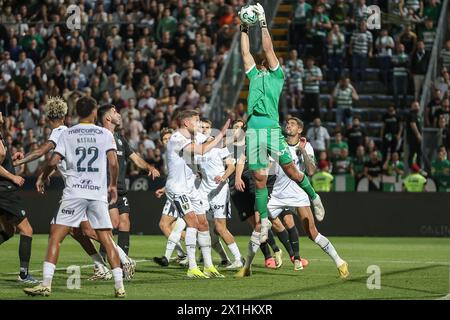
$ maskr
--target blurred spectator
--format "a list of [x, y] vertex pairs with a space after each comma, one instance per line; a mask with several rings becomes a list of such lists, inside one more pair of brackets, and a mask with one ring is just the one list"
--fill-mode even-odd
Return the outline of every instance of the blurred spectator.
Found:
[[383, 165], [381, 161], [378, 156], [378, 154], [376, 151], [372, 151], [369, 155], [369, 161], [366, 162], [364, 168], [364, 175], [369, 181], [369, 191], [381, 191], [381, 176], [383, 169]]
[[307, 58], [306, 67], [304, 70], [304, 76], [303, 80], [304, 86], [304, 97], [303, 101], [304, 115], [304, 121], [311, 121], [315, 118], [320, 118], [320, 82], [323, 78], [322, 72], [320, 68], [315, 65], [315, 59], [316, 58], [312, 57]]
[[196, 90], [195, 91], [194, 84], [190, 83], [186, 85], [186, 89], [185, 90], [180, 96], [178, 100], [178, 105], [182, 107], [187, 106], [192, 108], [197, 105], [197, 104], [199, 100], [200, 96]]
[[348, 142], [343, 141], [343, 137], [341, 132], [337, 131], [335, 134], [334, 138], [334, 142], [331, 143], [329, 147], [329, 156], [331, 160], [335, 159], [339, 157], [342, 149], [348, 149], [349, 147], [347, 143]]
[[361, 21], [359, 25], [359, 29], [353, 33], [350, 42], [349, 48], [349, 52], [352, 57], [352, 80], [356, 82], [365, 81], [366, 77], [365, 76], [366, 69], [368, 65], [368, 60], [372, 57], [373, 51], [373, 38], [371, 33], [367, 29], [367, 25], [365, 21]]
[[431, 172], [431, 176], [435, 181], [437, 185], [440, 190], [450, 188], [450, 162], [447, 158], [447, 154], [445, 146], [440, 146], [438, 150], [437, 158], [432, 163]]
[[[328, 37], [327, 43], [328, 49], [328, 78], [331, 80], [336, 82], [340, 79], [342, 71], [344, 61], [345, 45], [345, 36], [340, 30], [339, 24], [335, 23], [332, 30], [329, 32]], [[343, 0], [339, 0], [342, 6], [347, 6]], [[339, 4], [337, 2], [335, 5]]]
[[329, 172], [329, 166], [327, 162], [325, 161], [320, 161], [318, 165], [319, 171], [312, 176], [311, 181], [314, 188], [317, 192], [330, 192], [332, 188], [332, 185], [334, 178]]
[[450, 100], [447, 98], [442, 100], [440, 108], [439, 106], [434, 113], [433, 118], [433, 127], [438, 127], [438, 121], [442, 116], [445, 120], [445, 125], [448, 125], [450, 122]]
[[415, 51], [417, 46], [417, 35], [412, 31], [411, 24], [406, 24], [403, 31], [399, 34], [398, 38], [398, 42], [404, 46], [404, 51], [407, 55], [411, 56]]
[[391, 176], [395, 176], [396, 178], [403, 177], [403, 176], [405, 172], [405, 168], [404, 164], [400, 159], [398, 152], [394, 152], [388, 154], [384, 163], [383, 168], [384, 171], [386, 175]]
[[421, 17], [423, 14], [424, 4], [422, 0], [399, 0], [399, 5], [400, 13], [402, 16], [406, 14], [410, 8], [413, 12], [418, 13]]
[[417, 48], [413, 55], [411, 65], [411, 72], [413, 76], [415, 93], [415, 100], [418, 100], [427, 70], [430, 57], [430, 52], [425, 50], [425, 43], [421, 40], [417, 42]]
[[400, 118], [397, 114], [395, 107], [391, 105], [388, 109], [387, 113], [383, 115], [383, 126], [381, 130], [382, 146], [383, 161], [386, 159], [387, 155], [396, 152], [399, 148], [401, 143], [401, 139], [403, 132], [403, 124]]
[[298, 0], [295, 4], [289, 21], [290, 23], [290, 32], [289, 32], [291, 40], [289, 41], [293, 44], [294, 48], [302, 52], [304, 47], [306, 31], [306, 25], [307, 19], [311, 10], [312, 10], [312, 6], [304, 0]]
[[436, 90], [440, 90], [442, 96], [450, 96], [449, 94], [450, 84], [450, 74], [447, 68], [443, 67], [441, 70], [441, 76], [437, 77], [437, 79], [435, 79], [434, 84], [433, 84]]
[[419, 102], [415, 101], [411, 104], [410, 110], [406, 117], [406, 122], [405, 120], [407, 142], [409, 147], [408, 152], [408, 163], [410, 166], [414, 162], [421, 163], [422, 147], [422, 143], [423, 139], [422, 134], [422, 127], [423, 122], [421, 117], [419, 114], [420, 107]]
[[425, 28], [420, 32], [419, 33], [419, 38], [423, 41], [425, 46], [425, 50], [430, 53], [433, 47], [436, 34], [436, 30], [432, 19], [427, 19], [424, 24]]
[[420, 166], [415, 163], [411, 165], [411, 173], [404, 178], [403, 182], [405, 191], [410, 192], [421, 192], [425, 191], [425, 187], [427, 180], [420, 172], [421, 170]]
[[306, 136], [313, 148], [315, 152], [316, 156], [321, 152], [325, 152], [328, 150], [330, 137], [328, 132], [326, 128], [321, 125], [321, 121], [319, 117], [314, 119], [313, 126], [308, 129]]
[[440, 0], [428, 0], [424, 8], [423, 12], [423, 16], [432, 20], [434, 24], [437, 24], [439, 18], [440, 12], [441, 7]]
[[438, 108], [440, 108], [442, 100], [442, 95], [440, 89], [436, 89], [432, 91], [432, 98], [430, 102], [427, 105], [425, 109], [424, 118], [424, 123], [426, 127], [431, 127], [434, 121], [433, 120], [435, 113]]
[[447, 70], [447, 72], [450, 68], [450, 40], [447, 40], [444, 48], [441, 50], [440, 54], [440, 58], [443, 68], [444, 66]]
[[301, 102], [303, 87], [303, 80], [302, 82], [304, 68], [302, 60], [298, 58], [298, 54], [296, 48], [290, 51], [289, 59], [287, 59], [285, 66], [286, 70], [286, 74], [288, 81], [289, 93], [291, 102], [290, 103], [291, 109], [299, 109], [301, 106]]
[[358, 183], [360, 179], [364, 177], [364, 168], [367, 161], [368, 163], [368, 158], [366, 155], [364, 146], [361, 145], [357, 147], [356, 151], [356, 155], [352, 160], [352, 166], [354, 175], [356, 182], [357, 183]]
[[364, 146], [367, 135], [365, 131], [360, 125], [360, 118], [358, 117], [354, 117], [350, 128], [347, 130], [346, 135], [347, 140], [349, 148], [349, 153], [353, 158], [356, 154], [357, 148], [360, 146]]
[[354, 87], [350, 83], [350, 78], [343, 77], [338, 84], [337, 84], [330, 97], [329, 107], [332, 108], [334, 103], [336, 106], [336, 123], [339, 128], [344, 124], [346, 128], [350, 127], [352, 121], [353, 113], [353, 100], [359, 100], [359, 97]]
[[389, 34], [387, 29], [382, 29], [380, 36], [376, 39], [375, 43], [375, 47], [377, 51], [378, 67], [379, 65], [382, 80], [386, 87], [389, 87], [390, 81], [389, 76], [389, 72], [391, 68], [391, 60], [393, 52], [392, 51], [395, 47], [395, 43], [393, 38]]
[[[331, 20], [335, 22], [335, 25], [341, 25], [342, 27], [346, 27], [349, 25], [350, 21], [351, 5], [345, 2], [347, 1], [344, 0], [336, 0], [334, 4], [332, 6], [330, 12], [330, 16]], [[334, 25], [333, 28], [335, 27]]]
[[320, 4], [315, 4], [314, 11], [311, 17], [307, 19], [307, 35], [313, 48], [311, 54], [316, 57], [319, 65], [323, 65], [325, 61], [324, 57], [325, 53], [325, 49], [327, 34], [331, 30], [332, 26], [330, 20], [328, 16], [324, 11], [324, 6]]
[[353, 175], [352, 165], [352, 161], [349, 155], [349, 150], [344, 148], [340, 150], [340, 153], [338, 157], [333, 160], [333, 167], [332, 171], [333, 175], [344, 174], [349, 174]]

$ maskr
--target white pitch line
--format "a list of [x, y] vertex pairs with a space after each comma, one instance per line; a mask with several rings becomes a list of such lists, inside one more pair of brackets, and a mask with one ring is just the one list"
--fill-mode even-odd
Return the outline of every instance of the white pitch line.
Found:
[[[406, 264], [421, 264], [440, 265], [450, 265], [450, 263], [446, 261], [422, 261], [402, 260], [363, 260], [354, 259], [350, 260], [346, 260], [347, 262], [352, 263], [385, 263]], [[313, 261], [318, 261], [320, 262], [329, 261], [329, 259], [319, 258], [312, 258], [306, 260]]]
[[[449, 266], [450, 263], [445, 261], [420, 261], [398, 260], [380, 260], [376, 261], [362, 260], [347, 260], [347, 262], [352, 263], [384, 263], [407, 264], [416, 264], [439, 265], [445, 265]], [[308, 261], [329, 262], [329, 259], [319, 258], [312, 258]], [[135, 260], [136, 263], [151, 262], [154, 260], [143, 259], [141, 260]], [[95, 265], [89, 264], [80, 266], [81, 269], [91, 268]], [[42, 273], [42, 269], [37, 269], [35, 270], [30, 270], [29, 273]], [[61, 267], [54, 269], [57, 271], [62, 271], [66, 270], [68, 266], [66, 267]], [[13, 272], [11, 273], [0, 273], [4, 275], [16, 275], [20, 272]]]
[[[91, 268], [94, 267], [94, 264], [90, 264], [88, 265], [84, 265], [80, 266], [80, 270], [81, 269]], [[42, 269], [37, 269], [35, 270], [29, 270], [29, 273], [42, 273]], [[144, 260], [135, 260], [136, 263], [149, 262], [153, 260], [142, 259]], [[55, 269], [55, 271], [62, 271], [67, 270], [68, 265], [67, 267], [60, 267]], [[11, 273], [2, 273], [0, 274], [7, 275], [17, 275], [20, 273], [18, 272], [13, 272]]]

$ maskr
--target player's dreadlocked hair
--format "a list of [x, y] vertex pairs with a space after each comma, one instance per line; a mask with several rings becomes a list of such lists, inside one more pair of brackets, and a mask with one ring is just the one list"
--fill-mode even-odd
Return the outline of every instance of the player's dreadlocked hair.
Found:
[[45, 106], [45, 113], [47, 117], [51, 120], [57, 120], [64, 119], [67, 113], [68, 107], [66, 102], [60, 97], [56, 96], [57, 97], [49, 97], [49, 98]]

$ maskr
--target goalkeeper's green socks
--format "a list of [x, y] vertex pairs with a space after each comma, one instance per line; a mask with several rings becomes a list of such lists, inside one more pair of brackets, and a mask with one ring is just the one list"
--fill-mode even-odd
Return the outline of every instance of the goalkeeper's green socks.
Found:
[[317, 194], [311, 184], [305, 173], [304, 176], [303, 180], [299, 183], [298, 184], [307, 194], [311, 200], [312, 200], [316, 199], [318, 195]]
[[256, 200], [256, 207], [260, 215], [261, 220], [262, 219], [267, 219], [268, 217], [267, 202], [268, 204], [268, 191], [267, 187], [265, 187], [261, 189], [256, 188], [255, 196]]

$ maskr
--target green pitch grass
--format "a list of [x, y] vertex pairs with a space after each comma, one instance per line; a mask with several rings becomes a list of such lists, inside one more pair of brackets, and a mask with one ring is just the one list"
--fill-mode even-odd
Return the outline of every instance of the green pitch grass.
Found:
[[[135, 278], [131, 281], [125, 283], [128, 299], [270, 299], [435, 299], [445, 296], [449, 293], [449, 266], [450, 240], [445, 238], [361, 238], [329, 237], [341, 256], [349, 262], [351, 277], [347, 282], [340, 280], [334, 264], [317, 246], [305, 237], [301, 237], [300, 243], [302, 257], [307, 258], [311, 264], [302, 271], [294, 271], [293, 266], [288, 257], [284, 255], [284, 263], [279, 270], [264, 269], [262, 253], [258, 253], [254, 264], [252, 277], [241, 279], [233, 278], [234, 272], [224, 271], [226, 279], [189, 279], [185, 277], [186, 270], [174, 265], [164, 269], [149, 261], [138, 262]], [[23, 285], [16, 282], [18, 267], [18, 236], [0, 246], [0, 299], [113, 299], [113, 281], [91, 282], [87, 280], [92, 274], [91, 261], [71, 238], [67, 238], [62, 245], [58, 268], [74, 265], [84, 266], [81, 270], [81, 290], [68, 290], [66, 284], [69, 274], [64, 270], [56, 272], [53, 284], [53, 294], [49, 297], [28, 297], [22, 291]], [[137, 260], [149, 260], [154, 256], [163, 254], [166, 239], [161, 236], [132, 236], [130, 256]], [[47, 243], [47, 235], [34, 236], [31, 268], [35, 277], [42, 278], [42, 264]], [[370, 274], [366, 272], [370, 265], [377, 265], [381, 272], [381, 289], [368, 290], [367, 284]], [[242, 253], [246, 254], [248, 237], [237, 237], [238, 244]], [[217, 262], [219, 257], [213, 256]]]

